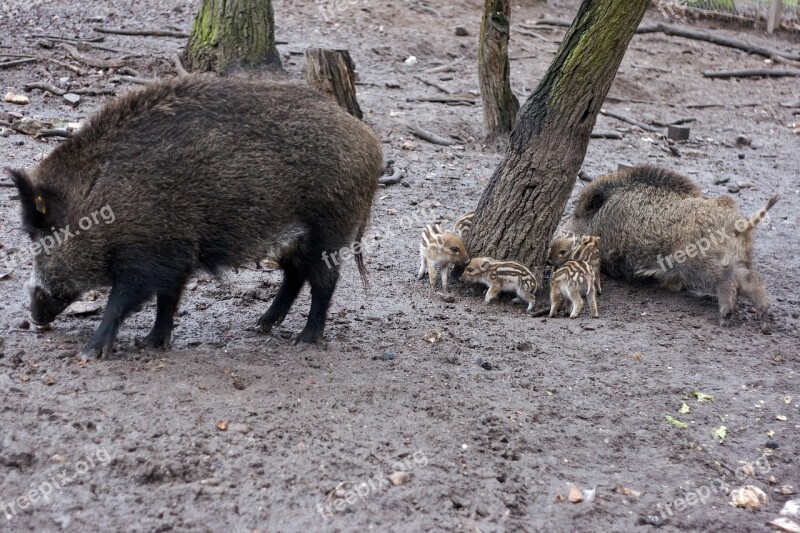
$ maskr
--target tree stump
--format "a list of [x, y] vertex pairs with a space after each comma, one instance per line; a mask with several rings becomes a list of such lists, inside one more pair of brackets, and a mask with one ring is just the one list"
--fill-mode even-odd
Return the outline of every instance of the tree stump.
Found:
[[355, 117], [362, 119], [363, 115], [357, 100], [355, 88], [355, 67], [348, 51], [330, 49], [310, 48], [305, 51], [305, 61], [304, 72], [308, 85], [325, 96], [333, 100]]

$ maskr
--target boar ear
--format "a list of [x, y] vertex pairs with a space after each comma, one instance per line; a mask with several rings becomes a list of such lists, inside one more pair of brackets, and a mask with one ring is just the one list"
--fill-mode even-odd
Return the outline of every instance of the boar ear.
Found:
[[22, 225], [24, 230], [30, 234], [40, 231], [49, 231], [51, 227], [60, 226], [57, 222], [57, 213], [60, 209], [61, 203], [57, 195], [47, 191], [39, 190], [35, 187], [24, 170], [7, 169], [12, 180], [18, 189], [22, 215]]
[[604, 187], [600, 186], [591, 189], [580, 202], [576, 209], [576, 215], [578, 215], [582, 218], [587, 218], [591, 217], [599, 211], [606, 201], [606, 191]]
[[439, 246], [444, 246], [444, 236], [440, 233], [436, 235], [436, 241]]
[[486, 259], [481, 262], [480, 267], [481, 270], [484, 271], [488, 269], [490, 265], [490, 261], [487, 259]]

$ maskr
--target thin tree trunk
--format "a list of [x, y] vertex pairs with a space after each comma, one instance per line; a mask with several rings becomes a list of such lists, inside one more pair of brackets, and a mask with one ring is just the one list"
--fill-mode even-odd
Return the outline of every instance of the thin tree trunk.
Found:
[[520, 105], [510, 86], [510, 63], [508, 53], [508, 45], [510, 34], [510, 0], [485, 0], [478, 53], [478, 66], [480, 87], [483, 106], [484, 130], [487, 138], [493, 139], [499, 136], [506, 136], [513, 130]]
[[556, 55], [539, 85], [522, 107], [503, 160], [495, 171], [480, 200], [467, 244], [472, 256], [485, 255], [501, 259], [514, 259], [532, 268], [536, 276], [541, 279], [550, 240], [573, 188], [597, 117], [629, 42], [651, 0], [584, 0]]
[[274, 37], [274, 16], [271, 0], [204, 0], [194, 20], [192, 31], [188, 42], [186, 56], [186, 68], [195, 71], [213, 71], [223, 73], [237, 68], [262, 67], [280, 68], [281, 64]]

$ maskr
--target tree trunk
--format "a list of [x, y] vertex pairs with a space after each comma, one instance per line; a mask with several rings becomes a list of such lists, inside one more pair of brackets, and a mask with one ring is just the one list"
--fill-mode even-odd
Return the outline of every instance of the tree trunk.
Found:
[[309, 86], [337, 103], [355, 117], [362, 119], [363, 115], [357, 100], [355, 88], [355, 67], [348, 50], [337, 50], [314, 48], [310, 48], [305, 51], [305, 61], [304, 72], [306, 80]]
[[222, 73], [241, 67], [266, 67], [280, 68], [281, 64], [274, 37], [274, 18], [271, 0], [204, 0], [194, 20], [192, 31], [187, 45], [186, 60], [187, 69], [195, 71], [213, 71]]
[[578, 13], [541, 82], [521, 109], [504, 158], [494, 173], [480, 199], [467, 245], [472, 256], [481, 255], [517, 260], [530, 267], [540, 282], [551, 237], [559, 221], [581, 166], [595, 122], [628, 44], [651, 0], [583, 0]]
[[485, 0], [478, 52], [478, 65], [480, 89], [483, 105], [484, 129], [487, 138], [492, 139], [510, 134], [514, 127], [517, 113], [519, 109], [519, 103], [510, 86], [510, 63], [508, 53], [508, 45], [510, 34], [510, 0]]

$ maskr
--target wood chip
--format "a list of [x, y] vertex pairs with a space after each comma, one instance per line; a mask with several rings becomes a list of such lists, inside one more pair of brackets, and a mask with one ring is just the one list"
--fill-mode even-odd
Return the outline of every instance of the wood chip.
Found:
[[26, 105], [30, 103], [30, 101], [28, 97], [24, 95], [16, 94], [11, 92], [5, 93], [4, 99], [6, 102], [19, 105]]

